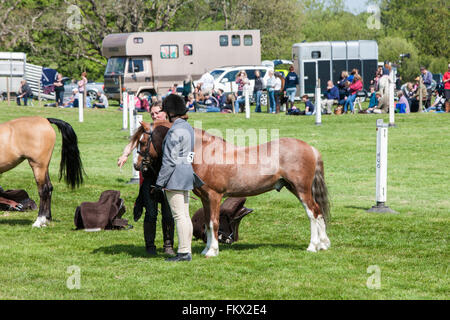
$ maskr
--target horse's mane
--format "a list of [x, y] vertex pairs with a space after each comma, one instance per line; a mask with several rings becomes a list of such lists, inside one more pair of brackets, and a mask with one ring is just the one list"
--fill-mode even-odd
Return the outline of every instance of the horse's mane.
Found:
[[141, 137], [142, 134], [146, 131], [144, 127], [141, 124], [132, 137], [130, 138], [130, 142], [132, 142], [132, 145], [137, 145], [138, 142]]

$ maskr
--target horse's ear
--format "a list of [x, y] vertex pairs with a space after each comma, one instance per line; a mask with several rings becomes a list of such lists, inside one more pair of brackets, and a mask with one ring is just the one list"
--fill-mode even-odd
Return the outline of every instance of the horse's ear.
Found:
[[138, 122], [140, 123], [142, 127], [144, 127], [145, 130], [148, 131], [150, 130], [150, 124], [146, 122], [142, 121]]

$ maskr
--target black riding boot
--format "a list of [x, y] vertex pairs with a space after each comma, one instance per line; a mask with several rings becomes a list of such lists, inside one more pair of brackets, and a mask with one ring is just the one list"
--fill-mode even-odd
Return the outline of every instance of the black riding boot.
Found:
[[156, 255], [156, 247], [154, 243], [156, 232], [156, 221], [154, 222], [148, 222], [144, 221], [144, 236], [146, 248], [146, 252], [151, 255]]
[[175, 253], [173, 249], [174, 239], [174, 222], [173, 218], [171, 219], [164, 219], [163, 217], [162, 221], [162, 225], [163, 233], [164, 244], [163, 249], [164, 247], [164, 253], [170, 255], [175, 255]]

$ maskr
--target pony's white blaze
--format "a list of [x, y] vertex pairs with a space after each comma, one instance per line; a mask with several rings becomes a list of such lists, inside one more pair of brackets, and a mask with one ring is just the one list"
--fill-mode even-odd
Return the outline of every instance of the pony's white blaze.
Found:
[[48, 222], [45, 216], [38, 216], [36, 220], [32, 226], [33, 227], [35, 227], [39, 228], [47, 225], [47, 221]]
[[207, 240], [209, 243], [209, 248], [207, 242], [207, 246], [208, 250], [205, 254], [206, 257], [211, 257], [218, 256], [219, 252], [219, 248], [218, 239], [214, 236], [214, 232], [213, 223], [210, 219], [209, 228], [207, 228]]

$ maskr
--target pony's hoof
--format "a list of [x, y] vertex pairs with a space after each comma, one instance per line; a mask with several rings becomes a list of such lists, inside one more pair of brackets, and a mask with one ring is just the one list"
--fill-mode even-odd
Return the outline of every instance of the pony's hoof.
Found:
[[317, 246], [311, 243], [306, 250], [309, 252], [317, 252]]
[[331, 242], [327, 239], [325, 240], [324, 240], [320, 242], [320, 247], [319, 245], [320, 250], [328, 250], [331, 246]]
[[205, 248], [201, 253], [202, 255], [206, 255], [209, 250], [209, 247], [205, 247]]
[[39, 228], [41, 227], [45, 227], [47, 225], [48, 219], [47, 221], [46, 217], [38, 217], [32, 226], [33, 227]]
[[214, 257], [218, 256], [218, 249], [210, 249], [205, 255], [206, 258]]

